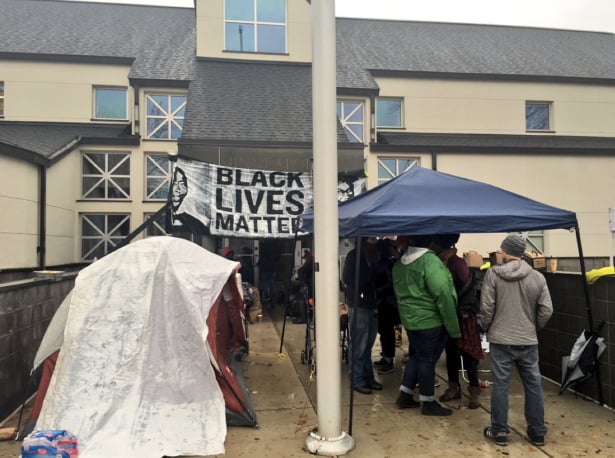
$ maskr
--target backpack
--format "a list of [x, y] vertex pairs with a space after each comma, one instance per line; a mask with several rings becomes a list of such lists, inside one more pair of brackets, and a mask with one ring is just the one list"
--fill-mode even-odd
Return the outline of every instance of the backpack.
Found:
[[478, 273], [471, 271], [470, 278], [458, 293], [458, 313], [461, 318], [465, 318], [470, 313], [479, 314], [480, 310], [480, 299], [482, 280], [477, 274]]

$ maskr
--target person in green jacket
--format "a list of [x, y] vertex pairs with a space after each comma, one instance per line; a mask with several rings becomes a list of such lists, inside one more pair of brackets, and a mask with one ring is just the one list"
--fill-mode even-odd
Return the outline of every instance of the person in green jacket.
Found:
[[[431, 241], [431, 236], [411, 236], [407, 248], [393, 268], [393, 282], [402, 324], [406, 330], [410, 344], [410, 352], [405, 367], [399, 396], [396, 401], [397, 408], [403, 409], [422, 406], [422, 415], [439, 416], [452, 415], [452, 410], [441, 406], [436, 402], [434, 390], [435, 376], [435, 365], [442, 353], [448, 338], [457, 338], [461, 336], [456, 310], [456, 294], [452, 278], [447, 268], [434, 252], [427, 248]], [[413, 392], [418, 382], [419, 389], [419, 403], [413, 399]]]

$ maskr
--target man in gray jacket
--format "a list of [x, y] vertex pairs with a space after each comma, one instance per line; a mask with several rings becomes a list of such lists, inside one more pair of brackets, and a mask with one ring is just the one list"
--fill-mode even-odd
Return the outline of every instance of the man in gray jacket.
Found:
[[504, 263], [491, 268], [484, 277], [481, 293], [481, 328], [487, 332], [487, 339], [490, 344], [491, 369], [494, 383], [491, 400], [491, 425], [484, 429], [484, 435], [502, 446], [507, 444], [508, 396], [510, 379], [513, 363], [517, 368], [524, 386], [525, 400], [525, 412], [528, 439], [536, 446], [543, 446], [547, 429], [544, 422], [544, 403], [539, 362], [537, 330], [543, 328], [551, 316], [553, 309], [550, 295], [544, 276], [521, 259], [525, 251], [525, 241], [521, 236], [512, 234], [506, 237], [500, 246]]

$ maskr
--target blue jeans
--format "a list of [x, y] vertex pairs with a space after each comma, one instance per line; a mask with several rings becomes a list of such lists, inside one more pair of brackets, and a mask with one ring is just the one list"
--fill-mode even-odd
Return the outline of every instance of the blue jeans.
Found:
[[522, 346], [495, 344], [490, 342], [490, 354], [493, 383], [491, 402], [491, 428], [495, 433], [508, 431], [507, 423], [509, 406], [509, 386], [513, 363], [517, 368], [524, 388], [525, 398], [525, 417], [527, 424], [527, 434], [533, 437], [541, 437], [546, 434], [547, 428], [544, 423], [544, 405], [541, 376], [539, 368], [539, 354], [537, 345]]
[[277, 272], [273, 271], [260, 271], [260, 281], [261, 297], [265, 302], [270, 300], [274, 303], [275, 297], [275, 283]]
[[351, 370], [352, 386], [364, 386], [372, 384], [375, 380], [371, 356], [372, 350], [377, 334], [377, 320], [374, 309], [351, 307], [349, 309], [349, 323], [350, 335], [348, 351]]
[[448, 339], [448, 335], [443, 325], [438, 327], [424, 330], [413, 331], [407, 330], [408, 337], [410, 346], [409, 357], [406, 363], [402, 380], [401, 391], [412, 394], [414, 388], [418, 382], [419, 388], [419, 397], [420, 401], [434, 401], [435, 365], [442, 353]]

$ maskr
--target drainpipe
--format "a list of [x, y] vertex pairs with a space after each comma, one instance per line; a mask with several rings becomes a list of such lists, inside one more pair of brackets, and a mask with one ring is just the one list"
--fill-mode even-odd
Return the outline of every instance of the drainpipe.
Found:
[[39, 242], [37, 247], [37, 251], [39, 259], [39, 270], [44, 270], [45, 266], [46, 240], [46, 167], [43, 165], [39, 165]]
[[432, 151], [431, 154], [431, 156], [432, 170], [437, 171], [437, 153], [436, 153]]

